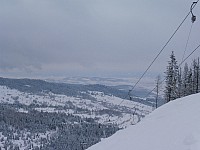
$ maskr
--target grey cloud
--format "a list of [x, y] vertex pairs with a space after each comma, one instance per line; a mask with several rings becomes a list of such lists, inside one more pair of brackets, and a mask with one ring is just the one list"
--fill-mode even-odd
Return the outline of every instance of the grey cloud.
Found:
[[[92, 74], [97, 72], [100, 74], [115, 72], [140, 72], [147, 66], [181, 20], [192, 2], [176, 0], [172, 2], [155, 0], [151, 1], [119, 0], [103, 0], [99, 1], [95, 0], [79, 0], [75, 1], [65, 0], [15, 0], [11, 1], [5, 0], [0, 0], [0, 69], [5, 71], [5, 75], [7, 70], [22, 70], [21, 72], [29, 70], [38, 70], [38, 74], [46, 74], [50, 73], [55, 74], [62, 73], [67, 74], [71, 71], [80, 74], [84, 72], [84, 74]], [[180, 49], [184, 47], [184, 42], [180, 42], [168, 48], [166, 52], [162, 56], [164, 59], [159, 59], [160, 64], [160, 68], [164, 68], [166, 63], [162, 62], [170, 54], [171, 48], [176, 49], [176, 47]], [[181, 32], [175, 40], [186, 35], [186, 33]], [[154, 70], [158, 70], [159, 66], [157, 64]], [[184, 29], [188, 29], [185, 25]], [[194, 11], [198, 14], [197, 10]], [[193, 36], [198, 37], [198, 35]]]

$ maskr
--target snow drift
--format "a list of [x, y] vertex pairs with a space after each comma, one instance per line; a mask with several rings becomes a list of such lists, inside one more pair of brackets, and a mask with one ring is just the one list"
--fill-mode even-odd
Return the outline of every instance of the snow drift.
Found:
[[117, 133], [107, 139], [103, 139], [100, 143], [98, 143], [87, 150], [200, 150], [200, 94], [193, 95], [178, 99], [170, 102], [164, 105], [153, 112], [149, 115], [142, 121], [136, 125], [117, 132]]

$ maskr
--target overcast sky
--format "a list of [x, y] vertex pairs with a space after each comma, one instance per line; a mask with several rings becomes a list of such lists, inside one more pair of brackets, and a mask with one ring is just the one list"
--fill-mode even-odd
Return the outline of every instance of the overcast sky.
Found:
[[[189, 11], [191, 5], [193, 0], [176, 0], [172, 1], [160, 0], [99, 0], [0, 0], [0, 76], [7, 77], [54, 77], [87, 76], [110, 77], [128, 77], [141, 75], [169, 38]], [[190, 15], [173, 40], [160, 56], [148, 73], [147, 76], [158, 74], [162, 74], [165, 70], [169, 56], [172, 50], [174, 51], [178, 61], [182, 58], [187, 38], [191, 24]], [[200, 42], [200, 2], [196, 7], [193, 12], [197, 16], [197, 20], [193, 26], [192, 32], [186, 55], [190, 53]], [[199, 49], [190, 59], [196, 58], [200, 53]]]

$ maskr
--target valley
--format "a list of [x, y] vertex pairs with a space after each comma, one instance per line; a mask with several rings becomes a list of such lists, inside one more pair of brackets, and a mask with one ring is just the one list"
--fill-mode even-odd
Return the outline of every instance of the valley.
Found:
[[[1, 115], [4, 118], [0, 118], [1, 126], [4, 130], [0, 130], [3, 139], [1, 143], [2, 147], [5, 147], [6, 143], [11, 143], [7, 147], [11, 148], [11, 145], [20, 149], [26, 149], [27, 147], [31, 147], [31, 149], [49, 149], [49, 147], [59, 148], [58, 147], [72, 150], [78, 148], [72, 146], [72, 143], [76, 141], [78, 146], [84, 149], [98, 142], [103, 138], [110, 136], [118, 130], [125, 128], [138, 122], [153, 110], [152, 101], [137, 97], [136, 97], [131, 100], [122, 98], [128, 93], [124, 90], [120, 90], [109, 86], [95, 84], [93, 85], [84, 85], [46, 82], [42, 80], [22, 79], [14, 79], [0, 78], [0, 94], [1, 110], [2, 108]], [[70, 138], [71, 142], [62, 145], [59, 141], [62, 136], [63, 139]], [[21, 121], [11, 121], [13, 117]], [[87, 135], [88, 130], [91, 130], [89, 138]], [[53, 141], [59, 143], [53, 146], [52, 145]], [[83, 146], [81, 143], [85, 143], [87, 140], [87, 144]], [[37, 130], [38, 127], [44, 130]], [[73, 135], [71, 139], [69, 133]], [[6, 137], [10, 134], [14, 136]], [[27, 138], [22, 140], [22, 136]], [[91, 138], [95, 138], [92, 143]], [[5, 127], [7, 132], [4, 134]], [[82, 136], [77, 137], [80, 133]], [[18, 137], [16, 141], [15, 135]], [[30, 144], [26, 144], [28, 140]], [[41, 125], [37, 123], [42, 122]], [[5, 115], [8, 113], [9, 111], [9, 115]], [[42, 141], [45, 141], [42, 145]]]

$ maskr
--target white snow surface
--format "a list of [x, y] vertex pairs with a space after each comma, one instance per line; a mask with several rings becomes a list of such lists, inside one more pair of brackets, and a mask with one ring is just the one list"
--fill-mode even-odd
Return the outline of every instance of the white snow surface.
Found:
[[190, 96], [189, 96], [172, 101], [162, 106], [154, 111], [143, 119], [142, 121], [135, 125], [129, 127], [125, 129], [119, 131], [112, 136], [106, 139], [104, 139], [99, 143], [87, 149], [90, 150], [200, 150], [200, 94], [195, 94]]

